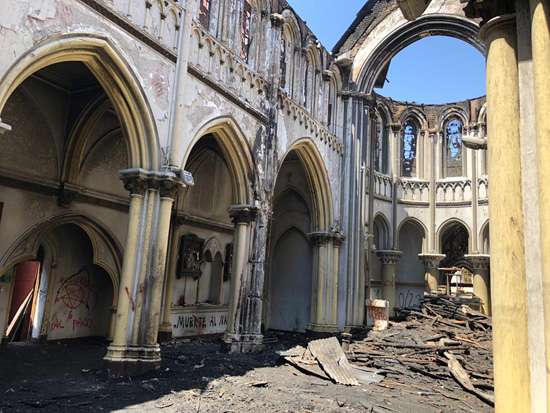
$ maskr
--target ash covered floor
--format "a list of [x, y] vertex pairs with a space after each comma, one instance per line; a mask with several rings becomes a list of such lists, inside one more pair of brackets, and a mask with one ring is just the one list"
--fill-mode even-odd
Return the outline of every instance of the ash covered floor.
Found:
[[[106, 352], [106, 343], [95, 340], [81, 340], [63, 343], [34, 344], [30, 343], [12, 343], [0, 350], [0, 412], [87, 412], [91, 411], [158, 412], [324, 412], [347, 411], [370, 412], [489, 412], [494, 410], [473, 394], [467, 392], [450, 376], [438, 380], [407, 370], [405, 374], [396, 369], [386, 372], [384, 382], [351, 386], [343, 386], [303, 372], [283, 360], [277, 352], [298, 345], [307, 346], [309, 339], [301, 335], [285, 333], [269, 333], [265, 350], [256, 354], [230, 355], [219, 353], [219, 338], [200, 338], [177, 340], [162, 346], [163, 361], [161, 369], [136, 378], [104, 380], [101, 375], [102, 359]], [[359, 343], [366, 337], [362, 335], [352, 337], [354, 342]], [[387, 334], [405, 327], [391, 326]]]

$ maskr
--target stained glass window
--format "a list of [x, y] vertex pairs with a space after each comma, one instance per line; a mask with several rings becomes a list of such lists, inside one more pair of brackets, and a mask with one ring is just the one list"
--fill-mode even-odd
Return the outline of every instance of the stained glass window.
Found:
[[463, 175], [462, 170], [462, 124], [460, 120], [455, 119], [447, 123], [446, 132], [445, 165], [445, 175], [448, 177], [457, 177]]
[[407, 177], [411, 177], [416, 175], [417, 135], [417, 129], [413, 122], [408, 120], [404, 124], [402, 147], [402, 176]]
[[245, 0], [243, 6], [242, 18], [241, 27], [241, 50], [240, 55], [244, 60], [248, 61], [248, 57], [250, 45], [250, 37], [251, 15], [251, 6], [249, 2]]
[[210, 19], [211, 0], [199, 0], [199, 23], [206, 28], [208, 28]]

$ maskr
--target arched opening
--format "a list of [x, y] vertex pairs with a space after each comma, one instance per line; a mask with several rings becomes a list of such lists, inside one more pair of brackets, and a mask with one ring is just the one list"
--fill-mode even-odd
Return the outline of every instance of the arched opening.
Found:
[[[170, 303], [174, 317], [191, 320], [195, 317], [208, 319], [206, 323], [189, 322], [178, 323], [171, 333], [175, 336], [222, 333], [227, 325], [219, 322], [221, 316], [227, 317], [227, 308], [230, 298], [231, 260], [234, 229], [228, 210], [234, 202], [234, 184], [229, 164], [231, 160], [226, 157], [215, 135], [208, 132], [197, 141], [188, 155], [185, 168], [193, 174], [195, 185], [187, 187], [176, 202], [175, 208], [182, 224], [178, 230], [178, 253], [176, 271], [174, 284]], [[214, 317], [215, 323], [210, 323], [210, 317]]]
[[[451, 285], [454, 283], [472, 284], [472, 274], [473, 270], [470, 262], [464, 257], [469, 253], [470, 237], [468, 229], [462, 223], [452, 221], [444, 226], [439, 233], [441, 254], [445, 254], [445, 258], [440, 262], [440, 268], [446, 269], [443, 272], [443, 277], [440, 281], [441, 284], [447, 284], [447, 276], [452, 277], [450, 281]], [[456, 277], [452, 276], [454, 273]]]
[[403, 253], [396, 265], [396, 299], [398, 307], [406, 307], [417, 306], [423, 295], [424, 289], [424, 279], [425, 269], [423, 264], [418, 257], [423, 251], [423, 241], [425, 236], [424, 232], [417, 224], [410, 222], [406, 222], [400, 226], [398, 235], [399, 239], [399, 248]]
[[[91, 228], [84, 229], [75, 223], [65, 223], [61, 221], [60, 225], [54, 226], [43, 225], [43, 231], [34, 231], [38, 234], [36, 254], [31, 258], [22, 260], [5, 269], [0, 279], [0, 284], [7, 283], [9, 310], [0, 316], [5, 341], [25, 341], [33, 339], [55, 340], [88, 337], [101, 337], [110, 338], [112, 334], [113, 311], [116, 306], [118, 283], [100, 262], [98, 256], [105, 245], [100, 247], [97, 238], [90, 238], [89, 232]], [[31, 234], [28, 241], [22, 241], [27, 243], [36, 237]]]
[[373, 232], [370, 265], [370, 279], [372, 283], [371, 294], [371, 298], [378, 299], [382, 297], [380, 288], [381, 284], [381, 262], [376, 253], [377, 251], [388, 250], [390, 247], [390, 227], [387, 218], [381, 214], [377, 214], [374, 218], [373, 225]]
[[267, 311], [265, 323], [267, 328], [279, 330], [305, 332], [310, 321], [312, 289], [313, 249], [307, 234], [312, 233], [311, 199], [309, 182], [301, 161], [296, 152], [292, 151], [287, 155], [281, 167], [276, 181], [273, 214], [270, 230], [271, 238], [271, 244], [269, 248], [269, 271], [266, 285]]

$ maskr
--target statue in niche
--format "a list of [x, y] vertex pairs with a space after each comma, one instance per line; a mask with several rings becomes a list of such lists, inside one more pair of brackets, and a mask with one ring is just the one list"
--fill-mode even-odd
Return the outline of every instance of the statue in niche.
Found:
[[177, 276], [179, 278], [189, 276], [196, 278], [199, 278], [202, 274], [201, 265], [203, 261], [203, 252], [204, 240], [199, 238], [193, 234], [189, 234], [182, 237], [179, 254], [179, 260]]

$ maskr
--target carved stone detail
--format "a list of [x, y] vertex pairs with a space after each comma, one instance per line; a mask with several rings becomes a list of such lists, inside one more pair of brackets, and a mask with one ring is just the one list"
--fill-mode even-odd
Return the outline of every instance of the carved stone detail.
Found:
[[318, 247], [325, 246], [331, 240], [332, 236], [332, 234], [328, 232], [320, 231], [319, 231], [308, 234], [314, 246]]
[[148, 184], [147, 180], [140, 177], [123, 177], [124, 187], [127, 191], [128, 190], [131, 194], [144, 196], [148, 188]]
[[465, 255], [464, 257], [471, 263], [473, 268], [475, 269], [479, 269], [488, 270], [490, 265], [490, 255], [478, 254], [473, 254], [471, 255]]
[[257, 216], [258, 208], [253, 206], [243, 205], [236, 205], [229, 208], [229, 214], [233, 224], [237, 225], [238, 224], [245, 224], [249, 225], [251, 222], [256, 220]]
[[276, 13], [274, 13], [270, 15], [270, 17], [271, 23], [274, 28], [281, 29], [283, 26], [285, 21], [284, 17], [280, 14]]
[[181, 187], [180, 183], [169, 180], [165, 180], [161, 181], [159, 186], [160, 196], [163, 198], [170, 198], [174, 200], [176, 199], [178, 194]]
[[438, 268], [440, 263], [446, 256], [445, 254], [419, 254], [418, 257], [423, 263], [426, 269], [427, 268]]
[[403, 252], [402, 251], [394, 250], [381, 250], [376, 252], [376, 254], [380, 260], [382, 264], [389, 265], [393, 265], [397, 264], [397, 263], [403, 254]]
[[491, 18], [508, 14], [516, 13], [515, 0], [469, 0], [467, 5], [463, 9], [467, 18], [481, 18], [482, 20], [481, 25], [486, 24]]

